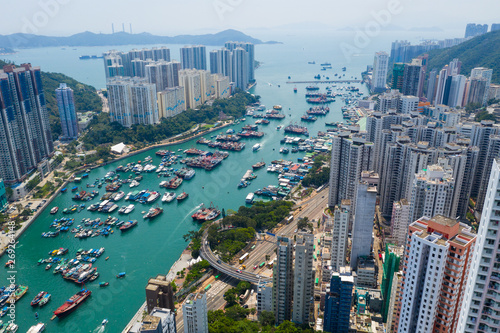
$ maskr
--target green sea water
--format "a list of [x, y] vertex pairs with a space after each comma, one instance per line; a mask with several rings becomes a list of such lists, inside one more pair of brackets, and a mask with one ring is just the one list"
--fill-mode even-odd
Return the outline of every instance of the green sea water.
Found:
[[[47, 332], [91, 332], [98, 327], [104, 318], [110, 319], [105, 332], [120, 332], [145, 300], [145, 288], [148, 278], [161, 274], [166, 274], [186, 246], [182, 236], [190, 230], [196, 230], [200, 226], [189, 217], [201, 203], [216, 205], [220, 208], [235, 209], [244, 204], [245, 197], [250, 192], [271, 184], [277, 185], [277, 175], [266, 172], [265, 167], [257, 172], [258, 176], [247, 189], [237, 189], [238, 182], [253, 163], [263, 160], [268, 164], [274, 159], [285, 158], [296, 161], [304, 153], [283, 155], [278, 153], [285, 132], [276, 130], [276, 126], [297, 123], [308, 127], [310, 135], [315, 137], [319, 130], [325, 130], [324, 122], [341, 121], [341, 99], [330, 105], [331, 112], [314, 123], [301, 123], [300, 118], [309, 106], [304, 99], [305, 84], [286, 84], [289, 75], [294, 80], [313, 80], [313, 75], [320, 74], [334, 78], [334, 73], [345, 74], [346, 78], [360, 78], [360, 74], [372, 60], [369, 52], [348, 63], [334, 44], [318, 45], [311, 42], [277, 45], [258, 45], [256, 51], [256, 57], [262, 64], [256, 71], [257, 86], [250, 91], [261, 96], [262, 103], [269, 108], [276, 104], [282, 104], [286, 119], [259, 126], [266, 134], [262, 139], [242, 139], [248, 144], [242, 152], [230, 152], [230, 156], [219, 167], [209, 172], [197, 169], [195, 177], [183, 183], [175, 192], [189, 192], [189, 198], [180, 203], [157, 203], [164, 208], [164, 213], [158, 218], [149, 222], [143, 220], [141, 212], [147, 211], [150, 205], [136, 204], [136, 208], [129, 218], [139, 220], [138, 226], [124, 233], [118, 231], [106, 238], [101, 236], [82, 240], [74, 238], [72, 233], [62, 234], [55, 238], [42, 238], [41, 233], [50, 230], [49, 226], [54, 218], [48, 211], [55, 206], [60, 207], [60, 212], [54, 217], [62, 217], [62, 209], [75, 203], [72, 199], [72, 193], [60, 194], [21, 237], [16, 250], [16, 283], [29, 286], [29, 291], [16, 305], [16, 319], [22, 333], [36, 323], [35, 312], [39, 313], [39, 320], [47, 324]], [[45, 265], [36, 265], [39, 258], [48, 258], [48, 252], [59, 247], [69, 247], [69, 254], [65, 257], [74, 257], [76, 250], [105, 247], [105, 254], [94, 263], [101, 277], [85, 286], [92, 291], [92, 297], [66, 318], [50, 321], [52, 312], [80, 289], [75, 283], [63, 280], [61, 276], [45, 270]], [[95, 80], [86, 80], [70, 70], [62, 72], [101, 88], [103, 78], [102, 61], [83, 62], [73, 57], [65, 57], [70, 51], [54, 48], [24, 50], [16, 55], [18, 62], [28, 55], [32, 64], [55, 71], [54, 66], [49, 60], [58, 55], [62, 68], [69, 68], [70, 63], [77, 65], [84, 63], [90, 77], [102, 77]], [[161, 162], [152, 150], [96, 169], [79, 186], [93, 182], [118, 166], [152, 156], [156, 166]], [[42, 308], [31, 308], [30, 302], [41, 289], [52, 294], [52, 300]], [[138, 189], [158, 190], [160, 180], [155, 172], [145, 175]], [[84, 218], [106, 218], [106, 214], [84, 210], [69, 216], [75, 217], [75, 226]], [[167, 148], [176, 151], [194, 147], [206, 150], [214, 150], [192, 141]], [[7, 285], [7, 271], [2, 268], [0, 272], [0, 285]], [[331, 62], [333, 69], [321, 72], [319, 64], [326, 61]], [[98, 54], [101, 50], [84, 50], [79, 49], [81, 54]], [[258, 141], [263, 148], [254, 153], [251, 148]], [[116, 279], [115, 274], [126, 271], [126, 279]], [[102, 289], [97, 285], [102, 281], [110, 282], [110, 286]], [[94, 203], [106, 191], [102, 188], [99, 196], [86, 204]], [[255, 120], [248, 117], [245, 124], [253, 124]], [[365, 86], [356, 84], [362, 92], [366, 93]], [[242, 128], [241, 124], [232, 126], [236, 131]], [[2, 266], [8, 259], [4, 256], [0, 262]], [[342, 66], [347, 66], [347, 72], [340, 71]], [[118, 206], [126, 204], [122, 198]], [[126, 192], [130, 189], [126, 186], [121, 188]], [[317, 65], [307, 65], [314, 60]], [[324, 92], [326, 83], [320, 86]], [[298, 93], [292, 92], [296, 85]], [[119, 216], [116, 210], [112, 215]]]

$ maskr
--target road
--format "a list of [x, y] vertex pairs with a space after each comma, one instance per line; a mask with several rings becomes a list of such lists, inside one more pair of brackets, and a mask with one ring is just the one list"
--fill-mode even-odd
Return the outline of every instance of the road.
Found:
[[[218, 260], [213, 253], [208, 244], [207, 239], [208, 227], [204, 233], [202, 241], [201, 256], [211, 264], [215, 269], [236, 279], [250, 282], [254, 284], [271, 282], [271, 278], [259, 275], [266, 269], [253, 269], [254, 266], [266, 261], [265, 256], [269, 255], [271, 260], [274, 259], [274, 255], [276, 247], [276, 239], [268, 235], [258, 240], [255, 248], [250, 254], [249, 258], [245, 263], [246, 269], [238, 273], [238, 267], [234, 267]], [[298, 209], [296, 211], [294, 221], [274, 231], [275, 235], [286, 236], [292, 238], [296, 233], [297, 220], [303, 217], [307, 217], [311, 220], [320, 218], [323, 211], [327, 204], [328, 198], [328, 190], [327, 188], [297, 205]]]

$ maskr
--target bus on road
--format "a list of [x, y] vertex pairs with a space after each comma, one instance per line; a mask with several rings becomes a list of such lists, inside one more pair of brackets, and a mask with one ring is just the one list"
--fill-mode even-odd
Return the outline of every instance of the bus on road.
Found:
[[206, 286], [204, 290], [205, 290], [205, 292], [209, 290], [210, 289], [212, 285], [210, 284], [207, 286]]
[[245, 259], [246, 261], [249, 257], [249, 253], [245, 253], [242, 257], [239, 258], [239, 263], [241, 264], [245, 262]]
[[259, 266], [259, 268], [263, 268], [265, 266], [265, 262], [262, 262]]

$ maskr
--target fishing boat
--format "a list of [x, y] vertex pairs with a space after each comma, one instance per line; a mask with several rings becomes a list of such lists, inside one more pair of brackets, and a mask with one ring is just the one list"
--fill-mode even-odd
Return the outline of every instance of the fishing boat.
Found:
[[148, 212], [142, 217], [145, 219], [152, 219], [154, 218], [163, 212], [163, 208], [157, 207], [151, 207]]
[[117, 274], [116, 277], [117, 278], [124, 278], [126, 274], [125, 272], [121, 272]]
[[50, 214], [56, 214], [57, 213], [59, 208], [56, 206], [57, 207], [53, 207], [50, 211]]
[[184, 192], [182, 192], [178, 197], [177, 195], [177, 200], [178, 202], [182, 201], [188, 197], [188, 193]]
[[261, 147], [262, 146], [258, 143], [256, 143], [252, 148], [253, 151], [258, 151]]
[[13, 323], [10, 323], [7, 327], [5, 331], [5, 333], [13, 333], [17, 332], [18, 328], [19, 328], [17, 324]]
[[41, 307], [46, 304], [48, 303], [51, 298], [51, 294], [48, 294], [48, 293], [40, 300], [39, 305]]
[[67, 315], [73, 311], [90, 296], [92, 292], [91, 291], [86, 289], [82, 289], [68, 300], [55, 311], [54, 310], [54, 315], [58, 317], [62, 317]]
[[44, 331], [45, 329], [45, 324], [43, 323], [38, 323], [38, 324], [31, 326], [27, 333], [40, 333]]
[[124, 224], [119, 227], [121, 228], [119, 228], [122, 232], [127, 230], [137, 225], [138, 221], [136, 220], [132, 220], [134, 221], [128, 221], [124, 223]]
[[107, 282], [100, 282], [99, 285], [101, 287], [105, 287], [109, 285], [109, 283]]
[[166, 192], [162, 197], [162, 202], [169, 202], [173, 201], [176, 197], [176, 193], [174, 192]]
[[67, 190], [66, 186], [65, 188], [61, 189], [60, 191], [61, 193], [65, 193]]
[[259, 162], [253, 165], [252, 166], [253, 169], [257, 169], [261, 168], [265, 166], [265, 162], [264, 161], [260, 161], [262, 162]]
[[11, 293], [9, 300], [7, 301], [10, 303], [16, 302], [25, 295], [29, 288], [26, 286], [19, 285], [12, 295]]
[[151, 203], [155, 201], [160, 197], [160, 193], [159, 193], [155, 191], [153, 191], [147, 199], [147, 203]]
[[42, 291], [41, 292], [37, 294], [33, 300], [30, 302], [31, 306], [35, 306], [39, 305], [40, 302], [47, 293], [48, 292]]

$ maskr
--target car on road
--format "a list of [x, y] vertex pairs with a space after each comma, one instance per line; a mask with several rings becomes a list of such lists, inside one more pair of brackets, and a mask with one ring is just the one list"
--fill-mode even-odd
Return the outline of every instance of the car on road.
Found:
[[238, 273], [242, 273], [242, 272], [239, 268], [237, 271]]
[[218, 258], [217, 263], [221, 264], [221, 260], [219, 259]]
[[258, 267], [258, 265], [255, 265], [253, 268], [255, 271]]

